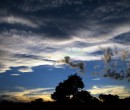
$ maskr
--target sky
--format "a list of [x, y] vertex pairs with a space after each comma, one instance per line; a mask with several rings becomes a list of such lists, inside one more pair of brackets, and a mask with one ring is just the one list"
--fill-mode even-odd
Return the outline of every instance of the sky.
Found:
[[118, 95], [122, 98], [130, 96], [130, 4], [130, 0], [0, 0], [0, 100], [23, 101], [28, 101], [33, 100], [37, 98], [42, 98], [45, 100], [51, 100], [50, 96], [54, 91], [59, 82], [62, 82], [68, 78], [68, 76], [77, 73], [82, 79], [85, 85], [84, 90], [89, 91], [92, 95], [97, 96], [102, 93], [103, 94], [109, 94]]

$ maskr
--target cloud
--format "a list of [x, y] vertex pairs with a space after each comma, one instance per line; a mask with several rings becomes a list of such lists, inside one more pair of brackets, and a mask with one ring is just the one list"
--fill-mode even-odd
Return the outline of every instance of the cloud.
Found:
[[124, 73], [123, 69], [122, 71], [121, 69], [120, 73], [117, 72], [113, 70], [112, 72], [109, 68], [106, 72], [108, 73], [104, 74], [104, 77], [107, 77], [118, 80], [123, 80], [125, 78]]
[[96, 79], [91, 79], [97, 81], [101, 79], [102, 78], [94, 78]]
[[[121, 16], [123, 12], [119, 12], [116, 14], [112, 13], [108, 15], [104, 10], [102, 14], [101, 11], [105, 9], [105, 10], [109, 11], [112, 10], [116, 10], [119, 8], [123, 9], [122, 10], [129, 9], [129, 7], [124, 7], [129, 5], [125, 1], [122, 6], [120, 1], [116, 2], [112, 2], [108, 7], [106, 0], [101, 6], [98, 2], [94, 7], [88, 6], [89, 2], [90, 2], [91, 5], [91, 1], [79, 1], [77, 1], [81, 3], [77, 3], [74, 1], [73, 0], [68, 3], [65, 1], [50, 1], [46, 2], [39, 0], [38, 0], [36, 4], [35, 1], [27, 1], [29, 2], [24, 1], [20, 2], [22, 3], [15, 2], [11, 3], [16, 5], [12, 5], [11, 6], [9, 2], [3, 3], [7, 8], [5, 9], [8, 10], [11, 15], [14, 16], [26, 19], [33, 23], [33, 24], [40, 25], [40, 28], [34, 30], [30, 29], [31, 30], [35, 33], [38, 34], [38, 33], [51, 38], [62, 39], [68, 39], [72, 37], [72, 35], [79, 36], [85, 35], [85, 37], [91, 37], [91, 39], [96, 38], [97, 38], [97, 42], [99, 37], [99, 36], [103, 35], [102, 40], [105, 34], [110, 36], [110, 35], [113, 31], [114, 30], [121, 26], [122, 26], [122, 22], [120, 23], [118, 19], [118, 23], [112, 24], [114, 23], [110, 23], [114, 21], [116, 22], [117, 21], [113, 19], [109, 19], [109, 23], [108, 21], [104, 23], [104, 19], [111, 17], [111, 16], [117, 19]], [[126, 14], [127, 13], [129, 13], [129, 10], [126, 10], [125, 17], [125, 18], [129, 18], [128, 14]], [[123, 24], [127, 24], [127, 23], [126, 19], [123, 19]], [[22, 28], [22, 29], [27, 31], [27, 28]], [[91, 41], [90, 38], [87, 38], [88, 41]], [[70, 6], [74, 5], [73, 8]], [[92, 8], [90, 12], [90, 8], [90, 7]], [[18, 9], [14, 11], [13, 9]], [[126, 26], [123, 26], [123, 30], [124, 28]], [[29, 24], [31, 23], [26, 22]], [[93, 13], [91, 13], [92, 10]], [[21, 14], [18, 13], [21, 12]], [[65, 9], [66, 11], [63, 10]], [[83, 33], [86, 32], [85, 34]]]
[[[100, 42], [100, 38], [99, 36], [98, 40], [100, 43], [95, 42], [89, 44], [85, 42], [84, 43], [82, 38], [73, 36], [72, 39], [68, 39], [63, 41], [61, 40], [60, 42], [55, 39], [50, 39], [44, 38], [44, 40], [41, 36], [35, 37], [35, 34], [32, 33], [32, 36], [28, 35], [26, 32], [22, 32], [20, 33], [22, 34], [18, 35], [19, 32], [17, 30], [13, 30], [6, 33], [4, 33], [1, 37], [2, 41], [0, 46], [1, 48], [1, 54], [0, 59], [2, 63], [4, 71], [2, 72], [5, 72], [12, 67], [21, 67], [23, 66], [28, 68], [32, 68], [36, 66], [43, 65], [48, 65], [56, 67], [54, 64], [57, 60], [64, 58], [66, 56], [70, 56], [73, 61], [72, 60], [70, 64], [69, 62], [69, 66], [73, 68], [79, 68], [79, 66], [80, 62], [89, 61], [102, 60], [104, 49], [107, 54], [109, 54], [106, 52], [108, 48], [110, 48], [113, 54], [115, 51], [115, 47], [119, 47], [118, 48], [121, 52], [118, 51], [118, 54], [111, 56], [112, 59], [119, 58], [122, 56], [121, 50], [119, 49], [124, 49], [126, 48], [128, 50], [124, 50], [129, 52], [128, 48], [130, 47], [129, 45], [125, 45], [108, 41], [102, 42], [102, 39]], [[78, 44], [78, 43], [85, 44], [80, 47]], [[98, 51], [102, 51], [102, 54], [98, 54]], [[85, 66], [83, 62], [82, 64], [82, 66], [83, 64], [85, 69]], [[59, 66], [63, 64], [58, 64]], [[23, 70], [25, 71], [26, 70], [27, 72], [27, 69]], [[104, 38], [106, 40], [107, 40], [107, 36], [106, 39]], [[82, 70], [84, 71], [84, 69], [81, 69]], [[111, 54], [111, 52], [108, 53]], [[25, 36], [27, 35], [28, 37]]]
[[80, 69], [79, 73], [84, 73], [85, 71], [85, 64], [82, 62], [74, 62], [69, 56], [65, 56], [64, 59], [63, 59], [56, 61], [56, 63], [54, 64], [61, 63], [66, 64], [73, 68], [79, 68]]
[[44, 101], [48, 101], [52, 100], [50, 96], [50, 95], [54, 90], [53, 89], [55, 88], [40, 88], [28, 89], [21, 87], [17, 87], [18, 90], [20, 90], [15, 92], [11, 91], [6, 91], [2, 92], [2, 90], [0, 94], [1, 100], [5, 100], [3, 99], [13, 101], [19, 102], [17, 101], [28, 102], [38, 98], [42, 98]]
[[21, 74], [11, 74], [11, 76], [19, 76]]
[[32, 72], [34, 71], [30, 68], [26, 67], [25, 68], [21, 68], [17, 71], [25, 73], [26, 72]]
[[104, 61], [108, 63], [111, 61], [111, 58], [113, 54], [112, 53], [111, 48], [107, 48], [104, 53], [103, 58]]
[[[1, 49], [1, 59], [2, 65], [7, 65], [2, 67], [5, 69], [4, 72], [11, 67], [16, 67], [25, 66], [29, 68], [30, 68], [41, 65], [49, 65], [53, 66], [55, 61], [56, 61], [59, 59], [61, 59], [66, 56], [70, 56], [75, 62], [76, 60], [83, 61], [87, 61], [98, 60], [102, 60], [102, 55], [94, 54], [94, 52], [96, 52], [101, 51], [101, 47], [104, 48], [108, 48], [108, 47], [112, 49], [116, 46], [120, 48], [127, 48], [130, 46], [126, 46], [116, 43], [110, 43], [112, 42], [97, 44], [90, 44], [86, 47], [75, 47], [75, 43], [78, 39], [79, 41], [80, 43], [82, 39], [72, 38], [74, 39], [62, 41], [58, 42], [57, 41], [52, 39], [53, 40], [47, 39], [43, 40], [40, 36], [36, 38], [34, 35], [30, 36], [29, 35], [27, 39], [24, 34], [22, 35], [23, 34], [19, 35], [22, 37], [18, 37], [18, 34], [14, 35], [14, 33], [10, 32], [10, 34], [8, 33], [10, 36], [11, 37], [6, 37], [5, 34], [2, 38]], [[68, 47], [65, 46], [69, 43]], [[71, 64], [71, 67], [75, 65]], [[15, 32], [17, 33], [16, 29]], [[8, 45], [5, 44], [8, 43]]]
[[123, 33], [113, 38], [113, 41], [123, 44], [128, 44], [129, 45], [130, 40], [129, 36], [130, 32], [129, 31], [125, 33]]
[[19, 100], [15, 97], [10, 95], [1, 95], [0, 97], [0, 101], [6, 100], [9, 101], [17, 101]]
[[112, 86], [114, 85], [110, 85], [108, 86], [94, 86], [90, 89], [87, 91], [91, 92], [91, 94], [95, 95], [104, 94], [108, 94], [117, 95], [123, 98], [130, 96], [129, 89], [124, 86], [116, 85]]
[[130, 67], [128, 67], [126, 71], [126, 77], [128, 80], [129, 83], [130, 81]]
[[[67, 2], [63, 0], [59, 2], [55, 1], [47, 1], [47, 2], [39, 0], [35, 4], [35, 1], [28, 1], [24, 0], [19, 3], [19, 2], [4, 2], [3, 3], [2, 11], [0, 11], [0, 22], [2, 25], [0, 28], [1, 32], [0, 39], [0, 61], [2, 66], [0, 70], [0, 73], [5, 72], [12, 67], [22, 67], [22, 66], [30, 68], [41, 65], [48, 65], [56, 67], [54, 64], [57, 60], [64, 58], [66, 56], [70, 56], [74, 61], [69, 64], [70, 67], [79, 67], [79, 63], [73, 63], [78, 60], [79, 62], [86, 61], [93, 61], [102, 60], [103, 55], [97, 53], [103, 48], [107, 49], [108, 48], [115, 49], [115, 46], [121, 49], [126, 49], [124, 55], [119, 54], [111, 57], [111, 52], [105, 51], [104, 58], [107, 63], [111, 58], [114, 59], [121, 57], [126, 60], [130, 50], [130, 45], [125, 45], [125, 41], [129, 41], [129, 34], [130, 28], [129, 26], [130, 22], [129, 17], [130, 19], [129, 12], [130, 13], [128, 5], [129, 1], [117, 1], [119, 2], [111, 1], [108, 6], [106, 0], [101, 4], [96, 1], [94, 7], [87, 5], [92, 4], [91, 1], [78, 1], [77, 3], [73, 1]], [[75, 5], [71, 7], [74, 3]], [[125, 10], [125, 12], [122, 11]]]
[[7, 71], [8, 70], [10, 70], [10, 67], [4, 65], [0, 65], [0, 73], [3, 73]]
[[5, 17], [0, 17], [0, 23], [14, 24], [20, 24], [21, 25], [30, 27], [35, 28], [40, 27], [38, 25], [32, 22], [32, 21], [25, 18], [13, 16], [9, 16]]

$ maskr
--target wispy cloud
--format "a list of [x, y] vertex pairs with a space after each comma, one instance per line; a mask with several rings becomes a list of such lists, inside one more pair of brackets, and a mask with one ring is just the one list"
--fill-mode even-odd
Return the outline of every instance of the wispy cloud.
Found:
[[26, 67], [25, 68], [21, 68], [17, 70], [20, 72], [24, 72], [22, 73], [28, 72], [32, 72], [34, 71], [30, 68]]
[[21, 74], [11, 74], [11, 76], [19, 76]]
[[[93, 54], [95, 52], [102, 51], [101, 48], [106, 49], [108, 48], [115, 49], [115, 47], [119, 47], [119, 49], [123, 49], [126, 48], [128, 52], [129, 50], [130, 45], [125, 45], [117, 43], [109, 42], [111, 41], [104, 43], [105, 42], [97, 43], [90, 43], [89, 46], [86, 42], [85, 45], [86, 46], [78, 47], [79, 46], [75, 43], [77, 42], [81, 42], [82, 45], [82, 39], [79, 38], [78, 40], [74, 38], [69, 41], [69, 40], [62, 41], [58, 42], [54, 39], [55, 40], [45, 39], [45, 40], [40, 36], [37, 37], [37, 38], [33, 36], [28, 36], [28, 38], [26, 38], [24, 34], [19, 36], [17, 33], [15, 36], [13, 32], [12, 34], [11, 32], [10, 37], [5, 37], [7, 36], [3, 35], [2, 40], [2, 42], [0, 46], [2, 50], [0, 50], [1, 52], [1, 61], [3, 66], [1, 68], [1, 72], [5, 72], [5, 71], [10, 69], [10, 67], [15, 67], [26, 66], [24, 67], [30, 68], [41, 65], [50, 65], [55, 67], [54, 62], [56, 62], [58, 60], [62, 59], [66, 56], [70, 56], [73, 60], [86, 61], [102, 60], [103, 55]], [[70, 42], [68, 46], [66, 42]], [[98, 38], [99, 40], [101, 39], [99, 38]], [[118, 58], [120, 57], [118, 56], [117, 56]], [[63, 45], [62, 43], [63, 41]]]
[[0, 94], [1, 100], [6, 99], [6, 100], [17, 101], [28, 102], [35, 99], [40, 98], [41, 98], [45, 101], [51, 101], [52, 100], [50, 95], [54, 90], [54, 88], [41, 88], [27, 89], [22, 87], [18, 87], [16, 88], [20, 91], [17, 92], [9, 91], [0, 92]]
[[97, 81], [101, 79], [102, 78], [94, 78], [96, 79], [91, 79]]
[[10, 70], [10, 67], [9, 66], [1, 65], [0, 68], [0, 73], [3, 73], [7, 71], [8, 70]]
[[9, 24], [7, 23], [12, 24], [18, 24], [30, 27], [35, 28], [39, 27], [38, 26], [38, 25], [29, 20], [25, 18], [13, 16], [9, 16], [5, 17], [0, 17], [0, 23], [5, 23]]
[[130, 94], [129, 89], [124, 86], [116, 85], [102, 86], [95, 86], [97, 85], [93, 86], [91, 89], [87, 90], [91, 92], [91, 94], [95, 95], [104, 94], [108, 94], [117, 95], [123, 98], [130, 96]]

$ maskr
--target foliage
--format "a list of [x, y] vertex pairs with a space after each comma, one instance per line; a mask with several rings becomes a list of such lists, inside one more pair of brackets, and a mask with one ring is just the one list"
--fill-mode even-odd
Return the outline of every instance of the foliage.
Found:
[[77, 94], [79, 90], [80, 90], [84, 87], [84, 83], [82, 81], [81, 77], [80, 77], [76, 74], [72, 75], [70, 75], [67, 80], [63, 80], [65, 81], [58, 83], [60, 84], [56, 87], [55, 91], [51, 96], [51, 98], [57, 101], [64, 102], [62, 101], [67, 101], [73, 98], [75, 94]]

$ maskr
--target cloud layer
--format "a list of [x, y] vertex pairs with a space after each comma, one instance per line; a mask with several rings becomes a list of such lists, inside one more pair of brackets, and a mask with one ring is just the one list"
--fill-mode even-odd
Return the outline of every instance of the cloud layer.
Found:
[[130, 96], [129, 89], [128, 89], [124, 86], [115, 85], [113, 86], [114, 85], [111, 85], [107, 86], [93, 86], [92, 89], [87, 90], [91, 92], [91, 94], [95, 95], [104, 94], [108, 94], [117, 95], [117, 93], [119, 97], [120, 96], [122, 98], [129, 97]]
[[40, 88], [28, 89], [21, 87], [17, 87], [16, 90], [17, 88], [17, 92], [8, 91], [4, 91], [2, 92], [1, 90], [0, 95], [0, 101], [5, 100], [13, 101], [18, 102], [18, 101], [22, 102], [20, 101], [25, 102], [29, 102], [38, 98], [41, 98], [45, 101], [50, 101], [52, 100], [50, 96], [50, 94], [54, 91], [53, 88]]
[[[87, 1], [81, 0], [80, 1], [76, 0], [67, 1], [63, 0], [52, 0], [45, 2], [46, 1], [36, 0], [38, 1], [33, 0], [29, 1], [25, 0], [19, 2], [13, 1], [3, 1], [2, 4], [0, 14], [1, 15], [0, 20], [1, 27], [0, 28], [0, 73], [3, 73], [12, 68], [10, 67], [26, 67], [17, 71], [24, 72], [33, 72], [32, 68], [41, 65], [46, 65], [55, 66], [54, 64], [59, 60], [64, 59], [64, 57], [69, 56], [74, 62], [68, 63], [70, 67], [77, 67], [77, 63], [73, 63], [76, 61], [83, 62], [91, 61], [104, 60], [107, 64], [105, 69], [110, 69], [111, 60], [116, 59], [121, 59], [127, 63], [129, 63], [130, 45], [129, 41], [130, 29], [130, 11], [129, 0], [121, 1], [122, 0], [116, 1], [102, 1], [100, 2], [96, 0]], [[127, 78], [129, 78], [129, 72], [127, 72]], [[128, 70], [129, 66], [128, 67], [124, 70]], [[112, 75], [106, 75], [110, 77]]]

